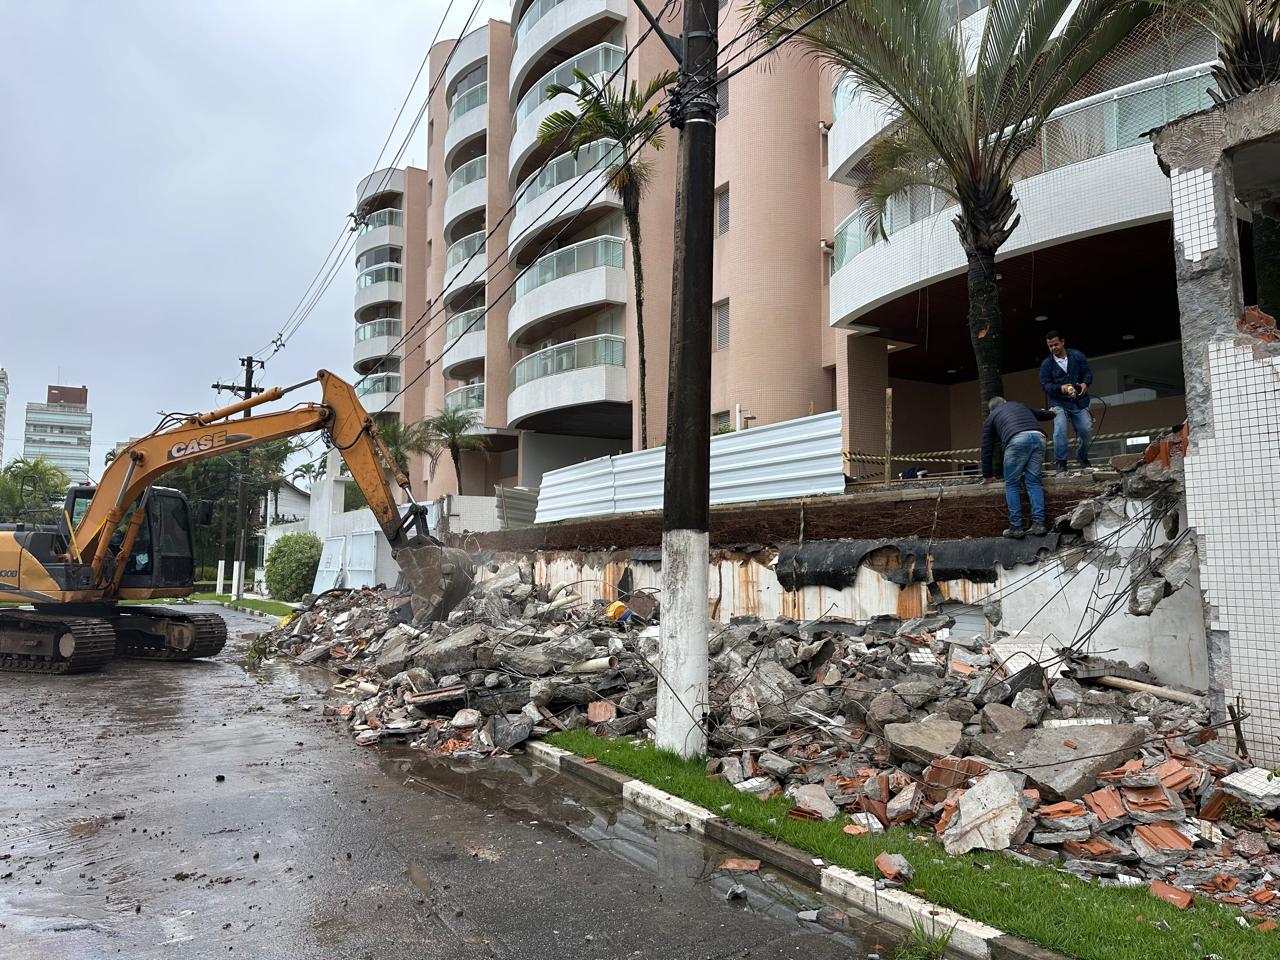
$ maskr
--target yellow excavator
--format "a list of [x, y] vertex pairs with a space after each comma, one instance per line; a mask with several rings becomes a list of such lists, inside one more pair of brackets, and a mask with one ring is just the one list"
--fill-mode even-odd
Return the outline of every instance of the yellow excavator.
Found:
[[[0, 601], [23, 605], [0, 607], [0, 670], [70, 674], [96, 669], [113, 656], [186, 660], [218, 654], [227, 639], [222, 617], [152, 605], [122, 605], [120, 601], [186, 597], [194, 591], [193, 515], [184, 493], [155, 485], [166, 473], [195, 461], [320, 429], [340, 452], [391, 547], [410, 589], [415, 620], [433, 620], [445, 617], [470, 589], [473, 570], [466, 552], [444, 546], [429, 534], [426, 509], [412, 498], [408, 484], [350, 383], [323, 369], [313, 379], [285, 388], [278, 387], [206, 414], [170, 416], [150, 434], [129, 444], [107, 467], [97, 485], [73, 486], [68, 492], [60, 524], [0, 523]], [[319, 381], [322, 401], [300, 403], [288, 409], [254, 415], [254, 409]], [[408, 496], [407, 511], [400, 511], [389, 475]]]

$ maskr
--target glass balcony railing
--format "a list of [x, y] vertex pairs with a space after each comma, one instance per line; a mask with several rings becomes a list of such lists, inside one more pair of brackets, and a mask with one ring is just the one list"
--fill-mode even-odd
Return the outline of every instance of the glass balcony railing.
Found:
[[619, 144], [612, 140], [598, 140], [583, 147], [575, 158], [572, 153], [563, 154], [545, 165], [519, 185], [516, 194], [515, 207], [516, 213], [537, 197], [562, 184], [589, 173], [603, 171], [625, 155]]
[[[1030, 177], [1141, 144], [1145, 132], [1186, 114], [1213, 106], [1205, 83], [1210, 74], [1208, 64], [1145, 80], [1055, 111], [1041, 128], [1037, 142], [1023, 156], [1030, 164]], [[945, 194], [922, 187], [912, 187], [892, 197], [886, 209], [885, 228], [889, 234], [944, 210], [952, 202]], [[836, 230], [831, 267], [833, 273], [877, 241], [868, 234], [861, 211], [854, 211]]]
[[846, 72], [832, 87], [832, 105], [833, 121], [839, 118], [849, 107], [855, 99], [857, 91], [857, 85]]
[[357, 290], [362, 289], [381, 282], [399, 282], [401, 278], [401, 266], [397, 264], [387, 264], [369, 270], [359, 275], [356, 282]]
[[483, 410], [484, 404], [484, 383], [475, 383], [446, 393], [444, 397], [445, 409], [451, 412], [478, 410]]
[[517, 25], [513, 35], [513, 49], [517, 47], [524, 36], [550, 11], [566, 0], [537, 0], [528, 6]]
[[397, 319], [381, 319], [357, 325], [355, 332], [355, 343], [358, 344], [373, 338], [391, 336], [400, 337], [402, 328], [401, 321]]
[[568, 371], [602, 365], [625, 366], [625, 338], [613, 335], [598, 335], [544, 348], [521, 359], [512, 368], [512, 380], [514, 389], [532, 381]]
[[446, 252], [446, 270], [451, 270], [465, 262], [474, 255], [478, 258], [484, 255], [486, 232], [481, 230], [462, 238], [451, 245]]
[[517, 279], [513, 299], [517, 300], [537, 288], [565, 276], [602, 266], [623, 267], [623, 240], [616, 237], [599, 237], [580, 242], [542, 256], [536, 261]]
[[615, 44], [602, 43], [566, 61], [541, 77], [519, 102], [514, 113], [513, 126], [518, 129], [522, 121], [548, 100], [547, 91], [549, 87], [558, 84], [577, 87], [573, 71], [577, 70], [590, 77], [598, 78], [602, 82], [620, 69], [625, 57], [625, 51]]
[[358, 232], [362, 234], [382, 227], [403, 225], [403, 213], [400, 209], [387, 208], [371, 213], [359, 227]]
[[458, 120], [461, 116], [487, 103], [487, 81], [470, 88], [456, 96], [449, 109], [448, 122], [451, 124]]
[[483, 331], [485, 327], [486, 308], [482, 306], [453, 315], [446, 324], [445, 331], [445, 340], [447, 345], [453, 343], [466, 334]]
[[367, 376], [361, 379], [355, 385], [356, 394], [361, 397], [370, 395], [387, 393], [396, 394], [400, 392], [400, 375], [396, 373], [385, 373]]
[[451, 195], [469, 184], [485, 178], [487, 170], [487, 159], [484, 155], [460, 165], [449, 177], [447, 183], [447, 195]]

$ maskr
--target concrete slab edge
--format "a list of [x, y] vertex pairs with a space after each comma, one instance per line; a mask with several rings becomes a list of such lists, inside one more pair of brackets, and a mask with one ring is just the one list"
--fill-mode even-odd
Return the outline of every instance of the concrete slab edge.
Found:
[[[975, 960], [1069, 960], [1065, 955], [1038, 946], [900, 889], [877, 889], [873, 879], [845, 868], [827, 865], [821, 859], [728, 821], [697, 805], [652, 786], [596, 764], [587, 764], [571, 752], [539, 741], [526, 743], [526, 751], [534, 760], [579, 777], [604, 788], [647, 813], [689, 827], [692, 832], [703, 834], [812, 884], [828, 896], [908, 930], [917, 922], [930, 932], [952, 931], [950, 945], [953, 950]], [[606, 771], [613, 775], [606, 781], [600, 774]]]

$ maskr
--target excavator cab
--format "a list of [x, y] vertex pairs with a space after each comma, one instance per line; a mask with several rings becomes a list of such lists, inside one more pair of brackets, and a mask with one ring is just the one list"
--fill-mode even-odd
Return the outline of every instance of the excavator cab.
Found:
[[[152, 487], [143, 499], [142, 507], [146, 512], [132, 544], [120, 583], [119, 599], [144, 599], [187, 596], [194, 588], [194, 526], [192, 513], [185, 495], [177, 489]], [[66, 505], [66, 514], [74, 530], [87, 510], [97, 490], [96, 486], [82, 485], [69, 489]], [[137, 504], [126, 514], [111, 537], [111, 552], [118, 555]]]

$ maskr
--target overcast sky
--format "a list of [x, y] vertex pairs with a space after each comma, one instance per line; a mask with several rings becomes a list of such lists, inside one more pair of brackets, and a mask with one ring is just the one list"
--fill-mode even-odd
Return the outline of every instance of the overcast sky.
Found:
[[[296, 304], [352, 208], [355, 186], [370, 170], [447, 4], [447, 0], [222, 0], [211, 3], [175, 3], [170, 0], [0, 0], [0, 366], [8, 370], [11, 391], [4, 431], [6, 460], [21, 454], [25, 403], [44, 400], [47, 384], [87, 385], [94, 422], [93, 472], [114, 442], [152, 430], [159, 411], [207, 410], [220, 402], [208, 385], [241, 374], [236, 359], [267, 344]], [[324, 366], [351, 378], [353, 267], [349, 261], [299, 334], [269, 363], [265, 379], [271, 385], [297, 382]], [[472, 0], [457, 0], [441, 36], [457, 36], [471, 11]], [[473, 24], [510, 12], [505, 0], [484, 0]], [[417, 131], [404, 160], [423, 162], [426, 128]], [[425, 72], [407, 112], [414, 115], [428, 89]], [[402, 124], [389, 149], [395, 151], [408, 125]]]

